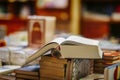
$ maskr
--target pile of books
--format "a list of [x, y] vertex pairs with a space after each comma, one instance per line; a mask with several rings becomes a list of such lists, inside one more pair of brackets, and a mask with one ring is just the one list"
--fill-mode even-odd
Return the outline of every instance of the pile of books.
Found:
[[52, 80], [64, 80], [65, 78], [66, 72], [66, 68], [65, 68], [67, 64], [67, 60], [65, 59], [59, 59], [55, 57], [49, 56], [43, 56], [40, 61], [40, 80], [49, 80], [47, 79]]
[[14, 71], [15, 73], [16, 80], [39, 80], [39, 73], [40, 65], [38, 64], [33, 64], [35, 65], [31, 65], [27, 66], [17, 69]]
[[99, 59], [94, 61], [94, 72], [97, 73], [104, 73], [105, 66], [106, 67], [108, 67], [109, 66], [120, 62], [120, 52], [114, 51], [106, 51], [108, 52], [104, 52], [104, 54], [103, 59]]

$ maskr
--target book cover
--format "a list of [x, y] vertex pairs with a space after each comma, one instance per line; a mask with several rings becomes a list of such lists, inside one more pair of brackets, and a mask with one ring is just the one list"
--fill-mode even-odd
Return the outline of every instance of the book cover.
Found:
[[117, 64], [114, 64], [105, 68], [104, 71], [104, 79], [107, 80], [119, 80], [120, 78], [120, 63], [115, 63]]
[[39, 72], [40, 66], [39, 64], [33, 64], [35, 65], [31, 65], [25, 66], [15, 70], [14, 71], [16, 75], [20, 74], [27, 75], [35, 76], [39, 76]]
[[33, 15], [35, 16], [30, 16], [28, 17], [29, 21], [28, 30], [28, 35], [29, 33], [28, 38], [29, 39], [28, 42], [29, 46], [32, 47], [40, 47], [44, 45], [44, 44], [49, 42], [50, 41], [54, 38], [55, 30], [56, 18], [52, 16], [37, 16]]
[[43, 19], [37, 20], [39, 19], [30, 19], [29, 21], [28, 34], [28, 45], [31, 47], [40, 47], [44, 44], [45, 38], [45, 20]]

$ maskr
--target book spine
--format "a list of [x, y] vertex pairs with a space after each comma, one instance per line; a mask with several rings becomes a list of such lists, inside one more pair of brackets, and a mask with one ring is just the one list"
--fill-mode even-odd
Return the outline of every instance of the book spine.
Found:
[[35, 80], [39, 80], [39, 79], [38, 75], [36, 78], [36, 76], [32, 76], [20, 74], [17, 74], [16, 77], [16, 79], [20, 79], [18, 78], [22, 79], [26, 79], [24, 80], [28, 79], [32, 80], [30, 79]]
[[34, 76], [38, 76], [39, 74], [39, 72], [29, 72], [25, 71], [15, 70], [16, 75], [17, 74], [21, 74]]

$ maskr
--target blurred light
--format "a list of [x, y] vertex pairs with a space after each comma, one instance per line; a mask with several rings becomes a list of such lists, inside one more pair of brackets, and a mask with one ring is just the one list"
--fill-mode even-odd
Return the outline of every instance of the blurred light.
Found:
[[13, 2], [15, 2], [15, 0], [7, 0], [12, 3]]

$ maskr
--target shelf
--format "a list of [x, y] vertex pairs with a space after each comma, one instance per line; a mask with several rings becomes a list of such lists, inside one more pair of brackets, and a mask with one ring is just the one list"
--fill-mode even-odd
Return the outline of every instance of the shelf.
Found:
[[120, 32], [119, 26], [120, 24], [120, 0], [83, 0], [80, 2], [82, 2], [81, 4], [83, 5], [79, 6], [83, 8], [82, 9], [83, 12], [81, 16], [82, 16], [81, 19], [82, 24], [81, 27], [82, 30], [81, 31], [83, 36], [91, 38], [98, 38], [98, 36], [102, 38], [110, 37], [113, 36], [118, 37], [120, 38], [118, 35], [120, 35], [119, 31]]

